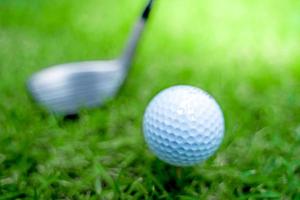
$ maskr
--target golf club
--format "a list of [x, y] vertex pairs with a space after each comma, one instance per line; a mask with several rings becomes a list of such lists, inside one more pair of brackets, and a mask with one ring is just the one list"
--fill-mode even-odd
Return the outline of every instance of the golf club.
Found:
[[151, 10], [152, 6], [154, 0], [149, 0], [146, 7], [134, 28], [132, 34], [122, 55], [118, 58], [113, 60], [76, 62], [53, 66], [35, 74], [28, 80], [28, 90], [36, 101], [51, 112], [62, 115], [67, 115], [76, 114], [83, 108], [90, 108], [100, 106], [108, 100], [114, 97], [123, 83], [127, 75], [139, 40], [141, 36]]

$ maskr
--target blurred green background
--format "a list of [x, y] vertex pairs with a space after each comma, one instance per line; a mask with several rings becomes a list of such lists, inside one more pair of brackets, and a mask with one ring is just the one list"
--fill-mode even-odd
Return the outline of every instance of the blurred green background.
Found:
[[[145, 4], [144, 0], [109, 1], [101, 0], [72, 1], [64, 0], [0, 0], [0, 199], [205, 199], [300, 199], [300, 90], [300, 1], [264, 0], [232, 0], [228, 1], [214, 0], [157, 0], [150, 20], [134, 61], [128, 80], [116, 99], [99, 109], [82, 111], [80, 119], [72, 122], [49, 114], [35, 104], [27, 93], [25, 83], [32, 73], [50, 65], [74, 61], [112, 58], [119, 55], [133, 25]], [[208, 161], [194, 167], [185, 168], [178, 174], [177, 169], [158, 160], [147, 148], [143, 139], [141, 123], [145, 106], [158, 91], [176, 84], [190, 84], [204, 89], [215, 97], [223, 109], [226, 120], [226, 134], [220, 150]]]

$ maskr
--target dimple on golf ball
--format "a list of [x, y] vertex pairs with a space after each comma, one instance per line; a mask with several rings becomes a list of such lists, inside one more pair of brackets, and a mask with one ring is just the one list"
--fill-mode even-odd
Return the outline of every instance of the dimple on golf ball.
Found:
[[204, 91], [195, 87], [189, 86], [174, 86], [164, 90], [154, 97], [146, 109], [143, 121], [143, 129], [146, 142], [153, 153], [162, 160], [172, 165], [179, 166], [190, 166], [201, 162], [213, 155], [220, 145], [222, 141], [224, 133], [224, 119], [222, 111], [216, 100]]

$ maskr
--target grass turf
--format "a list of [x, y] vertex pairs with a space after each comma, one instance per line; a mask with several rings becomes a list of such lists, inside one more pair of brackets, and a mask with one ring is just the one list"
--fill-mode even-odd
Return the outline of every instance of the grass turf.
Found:
[[[300, 94], [299, 90], [300, 82], [300, 26], [299, 1], [260, 0], [246, 1], [237, 0], [228, 2], [218, 0], [206, 1], [190, 0], [158, 1], [137, 54], [129, 77], [119, 96], [100, 109], [82, 111], [78, 120], [70, 121], [49, 114], [34, 103], [26, 92], [25, 81], [32, 73], [49, 65], [73, 61], [115, 57], [121, 50], [129, 32], [145, 1], [96, 1], [26, 0], [1, 0], [0, 6], [0, 199], [187, 199], [300, 199]], [[142, 116], [146, 105], [159, 90], [177, 84], [190, 84], [206, 90], [215, 97], [223, 109], [226, 120], [226, 136], [218, 153], [203, 164], [179, 170], [160, 161], [148, 150], [144, 142], [141, 129]]]

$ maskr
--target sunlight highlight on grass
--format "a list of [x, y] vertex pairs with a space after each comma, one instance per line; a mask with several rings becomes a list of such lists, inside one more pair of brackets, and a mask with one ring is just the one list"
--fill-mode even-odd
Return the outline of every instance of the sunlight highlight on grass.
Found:
[[210, 1], [199, 2], [195, 0], [181, 1], [176, 0], [170, 4], [162, 1], [157, 15], [160, 15], [160, 23], [164, 25], [159, 27], [160, 31], [165, 32], [178, 42], [184, 42], [192, 38], [195, 45], [195, 51], [201, 51], [201, 46], [210, 46], [217, 52], [227, 52], [224, 56], [238, 61], [249, 62], [254, 62], [258, 60], [278, 66], [286, 65], [295, 60], [300, 52], [300, 38], [294, 35], [300, 31], [295, 31], [295, 24], [298, 24], [300, 15], [298, 11], [300, 6], [291, 4], [289, 8], [286, 3], [270, 1], [258, 2], [233, 0], [229, 1], [214, 0]]

